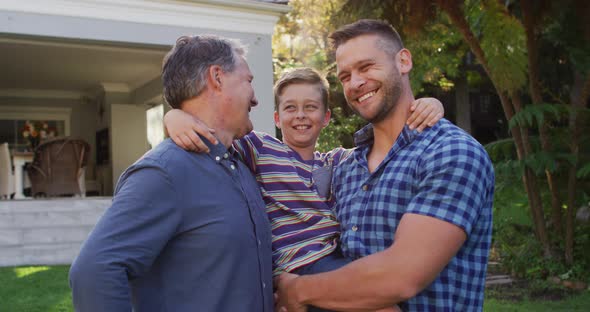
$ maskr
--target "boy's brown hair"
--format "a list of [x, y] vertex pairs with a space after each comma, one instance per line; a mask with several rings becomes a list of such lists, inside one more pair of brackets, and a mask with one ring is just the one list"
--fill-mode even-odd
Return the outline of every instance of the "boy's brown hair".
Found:
[[275, 109], [278, 112], [279, 99], [285, 88], [290, 85], [297, 84], [304, 84], [317, 85], [321, 94], [321, 101], [326, 112], [328, 110], [329, 90], [329, 84], [325, 77], [315, 70], [308, 67], [304, 67], [302, 68], [298, 68], [284, 73], [274, 85]]

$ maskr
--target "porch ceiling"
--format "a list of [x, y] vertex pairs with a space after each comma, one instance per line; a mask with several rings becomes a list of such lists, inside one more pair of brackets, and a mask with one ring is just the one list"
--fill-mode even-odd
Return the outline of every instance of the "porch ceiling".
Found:
[[87, 92], [98, 87], [100, 83], [108, 83], [125, 84], [132, 90], [152, 80], [160, 75], [162, 59], [170, 47], [154, 46], [125, 46], [92, 42], [69, 42], [23, 38], [0, 38], [0, 90], [53, 90], [83, 93]]

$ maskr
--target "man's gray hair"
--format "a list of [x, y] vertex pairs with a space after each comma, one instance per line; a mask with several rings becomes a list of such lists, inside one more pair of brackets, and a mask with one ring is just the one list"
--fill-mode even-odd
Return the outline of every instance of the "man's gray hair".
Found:
[[197, 36], [183, 36], [179, 38], [173, 48], [165, 57], [163, 63], [162, 76], [164, 99], [172, 108], [180, 108], [183, 101], [199, 96], [207, 86], [207, 76], [209, 68], [214, 65], [220, 66], [224, 72], [231, 72], [236, 68], [237, 57], [245, 57], [246, 49], [242, 44], [235, 40], [223, 38], [213, 35], [199, 35]]

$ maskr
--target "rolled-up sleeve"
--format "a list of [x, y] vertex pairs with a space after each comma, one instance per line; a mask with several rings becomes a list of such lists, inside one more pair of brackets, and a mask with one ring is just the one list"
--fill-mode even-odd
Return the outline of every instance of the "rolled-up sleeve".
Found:
[[182, 219], [182, 211], [176, 207], [178, 197], [169, 174], [161, 167], [154, 165], [142, 165], [129, 168], [120, 180], [112, 206], [106, 211], [89, 236], [71, 267], [69, 277], [75, 311], [87, 312], [98, 311], [132, 311], [129, 281], [145, 274], [166, 244], [175, 234]]
[[430, 153], [425, 153], [421, 159], [420, 167], [420, 181], [417, 194], [413, 197], [407, 208], [406, 212], [434, 217], [453, 224], [463, 229], [468, 236], [486, 204], [487, 199], [491, 197], [488, 190], [493, 190], [493, 171], [488, 157], [484, 149], [473, 141], [462, 138], [454, 138], [446, 141], [444, 145], [433, 147]]

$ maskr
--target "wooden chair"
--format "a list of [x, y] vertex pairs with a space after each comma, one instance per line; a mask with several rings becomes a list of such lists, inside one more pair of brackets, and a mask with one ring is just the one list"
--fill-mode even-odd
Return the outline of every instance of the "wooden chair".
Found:
[[85, 196], [84, 174], [90, 150], [90, 145], [82, 139], [64, 137], [66, 138], [58, 138], [42, 143], [35, 149], [33, 162], [28, 171], [31, 182], [33, 196], [55, 196], [76, 195]]

